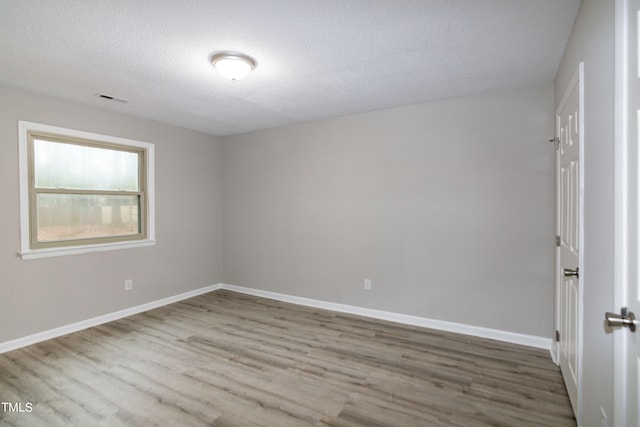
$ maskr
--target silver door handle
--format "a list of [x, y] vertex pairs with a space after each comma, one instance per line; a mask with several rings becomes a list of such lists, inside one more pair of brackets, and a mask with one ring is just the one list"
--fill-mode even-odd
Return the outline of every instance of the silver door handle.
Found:
[[563, 271], [565, 277], [569, 277], [574, 276], [577, 278], [579, 278], [579, 268], [574, 269], [564, 268]]
[[623, 307], [620, 314], [609, 312], [605, 313], [605, 320], [607, 321], [607, 325], [611, 327], [615, 327], [626, 326], [634, 333], [636, 329], [636, 325], [640, 324], [638, 320], [637, 321], [633, 312], [628, 312], [627, 307]]

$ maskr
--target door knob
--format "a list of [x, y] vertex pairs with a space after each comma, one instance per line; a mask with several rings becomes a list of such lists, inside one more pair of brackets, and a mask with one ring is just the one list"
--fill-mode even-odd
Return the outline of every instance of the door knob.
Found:
[[626, 307], [622, 307], [620, 314], [609, 312], [605, 313], [605, 318], [608, 326], [613, 327], [625, 326], [629, 328], [632, 332], [635, 332], [637, 326], [640, 322], [636, 320], [635, 316], [633, 312], [628, 312]]
[[569, 277], [574, 276], [577, 278], [579, 278], [579, 268], [574, 269], [564, 268], [563, 271], [565, 277]]

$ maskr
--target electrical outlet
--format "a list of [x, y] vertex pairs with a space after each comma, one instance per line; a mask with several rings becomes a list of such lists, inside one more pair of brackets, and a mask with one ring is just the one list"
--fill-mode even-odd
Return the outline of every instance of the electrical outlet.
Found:
[[372, 288], [372, 284], [371, 279], [364, 279], [364, 289], [367, 290], [371, 290]]
[[125, 291], [129, 291], [133, 289], [133, 283], [132, 279], [126, 279], [125, 282], [124, 287]]

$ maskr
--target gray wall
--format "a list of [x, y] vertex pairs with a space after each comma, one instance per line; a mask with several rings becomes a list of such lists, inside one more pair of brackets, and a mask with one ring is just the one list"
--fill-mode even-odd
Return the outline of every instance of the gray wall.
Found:
[[576, 71], [579, 62], [584, 61], [585, 91], [584, 136], [584, 172], [585, 176], [584, 201], [584, 264], [581, 268], [584, 290], [583, 402], [582, 422], [583, 426], [600, 426], [600, 406], [606, 409], [610, 422], [613, 415], [613, 389], [612, 336], [605, 333], [602, 320], [605, 312], [613, 310], [613, 194], [614, 86], [614, 1], [584, 0], [579, 13], [556, 79], [556, 103], [560, 102], [570, 80]]
[[[545, 337], [551, 337], [554, 314], [553, 268], [554, 204], [554, 152], [548, 140], [554, 134], [552, 82], [533, 87], [403, 107], [294, 126], [222, 138], [223, 247], [222, 256], [224, 283], [322, 300]], [[373, 290], [363, 291], [363, 278], [371, 278]]]
[[[220, 282], [220, 142], [216, 137], [91, 107], [0, 86], [0, 258], [0, 342], [6, 341]], [[17, 120], [24, 120], [155, 143], [156, 150], [156, 232], [158, 243], [150, 247], [24, 261], [16, 256], [20, 243]], [[124, 279], [133, 279], [134, 290], [124, 292]]]

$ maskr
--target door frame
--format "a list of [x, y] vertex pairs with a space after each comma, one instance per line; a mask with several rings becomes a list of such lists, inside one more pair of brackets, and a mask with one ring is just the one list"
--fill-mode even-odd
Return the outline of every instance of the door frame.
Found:
[[[578, 231], [579, 235], [578, 248], [578, 268], [581, 273], [578, 279], [578, 294], [577, 343], [577, 406], [574, 411], [578, 426], [581, 425], [582, 401], [582, 380], [583, 318], [584, 248], [584, 62], [580, 62], [572, 78], [564, 90], [563, 97], [556, 111], [556, 137], [560, 138], [560, 114], [568, 101], [572, 88], [577, 85], [579, 93], [578, 108], [578, 125], [580, 129], [578, 145], [579, 177], [578, 189], [579, 193], [578, 208]], [[562, 283], [560, 256], [560, 247], [556, 245], [555, 250], [555, 286], [556, 290], [555, 317], [555, 325], [556, 331], [560, 331], [561, 300], [560, 295]], [[556, 236], [560, 236], [561, 212], [561, 179], [560, 150], [556, 149], [555, 157], [556, 189]], [[560, 344], [554, 340], [551, 354], [555, 364], [560, 365]]]
[[[628, 111], [628, 26], [628, 0], [615, 0], [615, 16], [614, 87], [614, 258], [613, 311], [617, 311], [619, 307], [627, 306], [628, 277], [627, 273], [629, 256], [626, 236], [628, 232], [628, 182], [631, 178], [627, 167], [628, 139], [627, 128], [629, 124]], [[627, 383], [626, 379], [627, 353], [628, 340], [630, 336], [626, 330], [613, 332], [613, 392], [614, 426], [624, 427], [626, 423], [628, 405], [626, 393]]]

